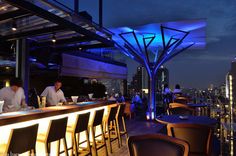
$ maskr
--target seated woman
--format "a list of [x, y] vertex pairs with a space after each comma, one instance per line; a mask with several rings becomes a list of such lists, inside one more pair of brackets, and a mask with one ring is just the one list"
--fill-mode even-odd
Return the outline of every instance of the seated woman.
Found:
[[178, 96], [182, 95], [182, 91], [179, 84], [176, 84], [175, 88], [173, 92], [173, 93], [175, 97]]
[[172, 101], [172, 93], [170, 89], [168, 88], [168, 84], [165, 84], [164, 87], [164, 89], [162, 93], [163, 97], [163, 103], [165, 106], [164, 110], [165, 108], [165, 112], [169, 106], [169, 103], [173, 102]]

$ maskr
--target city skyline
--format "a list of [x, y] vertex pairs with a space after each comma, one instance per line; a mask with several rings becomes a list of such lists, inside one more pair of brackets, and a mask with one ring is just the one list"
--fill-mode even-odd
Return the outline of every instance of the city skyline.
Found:
[[[207, 1], [202, 0], [196, 1], [192, 0], [186, 1], [182, 0], [178, 1], [171, 0], [167, 2], [162, 0], [158, 1], [153, 0], [143, 1], [137, 1], [133, 4], [126, 0], [117, 1], [111, 0], [109, 1], [104, 1], [104, 7], [103, 22], [105, 27], [108, 28], [124, 26], [136, 26], [156, 22], [181, 20], [205, 18], [207, 22], [206, 38], [207, 46], [205, 50], [190, 50], [183, 53], [164, 65], [169, 69], [170, 75], [170, 84], [174, 85], [174, 84], [178, 83], [187, 88], [193, 87], [196, 88], [207, 88], [210, 84], [219, 85], [225, 81], [225, 76], [230, 68], [230, 64], [235, 55], [235, 49], [234, 40], [236, 37], [236, 31], [235, 22], [236, 12], [234, 11], [236, 8], [236, 2], [232, 0], [226, 1], [215, 1], [211, 0]], [[98, 20], [98, 1], [93, 2], [89, 1], [81, 0], [80, 11], [87, 10], [92, 16], [96, 23]], [[134, 69], [139, 65], [132, 60], [126, 58], [128, 66], [128, 80], [130, 80], [135, 71]], [[72, 0], [67, 2], [68, 6], [72, 6]]]

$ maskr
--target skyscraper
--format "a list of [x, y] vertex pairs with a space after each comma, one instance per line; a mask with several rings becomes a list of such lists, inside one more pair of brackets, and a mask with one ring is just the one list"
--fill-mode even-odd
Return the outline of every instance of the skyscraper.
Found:
[[[229, 120], [226, 122], [230, 124], [230, 125], [236, 121], [235, 115], [234, 111], [235, 112], [236, 94], [236, 61], [232, 61], [231, 66], [231, 68], [229, 72], [227, 73], [226, 78], [226, 98], [228, 98], [229, 102], [229, 107], [227, 107], [226, 112], [229, 112]], [[234, 144], [234, 142], [232, 139], [230, 142], [230, 151], [232, 152], [231, 154], [232, 156], [235, 151]], [[235, 136], [235, 133], [233, 129], [230, 129], [229, 133], [227, 135], [231, 138]]]
[[226, 97], [230, 100], [230, 104], [231, 102], [232, 104], [236, 102], [236, 61], [233, 61], [231, 64], [231, 68], [229, 72], [227, 73], [226, 78]]

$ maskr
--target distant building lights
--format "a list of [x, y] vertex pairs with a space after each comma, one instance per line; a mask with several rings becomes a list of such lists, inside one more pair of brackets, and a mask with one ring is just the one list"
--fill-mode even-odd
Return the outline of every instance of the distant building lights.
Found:
[[142, 89], [143, 92], [145, 92], [145, 94], [148, 94], [148, 89]]
[[11, 68], [8, 66], [4, 68], [7, 70], [9, 70]]

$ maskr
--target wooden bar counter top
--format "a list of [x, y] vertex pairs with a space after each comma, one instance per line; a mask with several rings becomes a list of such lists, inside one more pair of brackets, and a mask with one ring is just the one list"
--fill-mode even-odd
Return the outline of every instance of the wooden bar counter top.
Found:
[[55, 106], [42, 108], [24, 111], [20, 111], [14, 112], [4, 113], [0, 114], [0, 126], [2, 126], [16, 123], [21, 122], [33, 120], [43, 118], [60, 115], [87, 110], [97, 108], [104, 106], [107, 106], [115, 103], [116, 102], [106, 101], [89, 101], [87, 102], [80, 102], [76, 104], [69, 105]]

